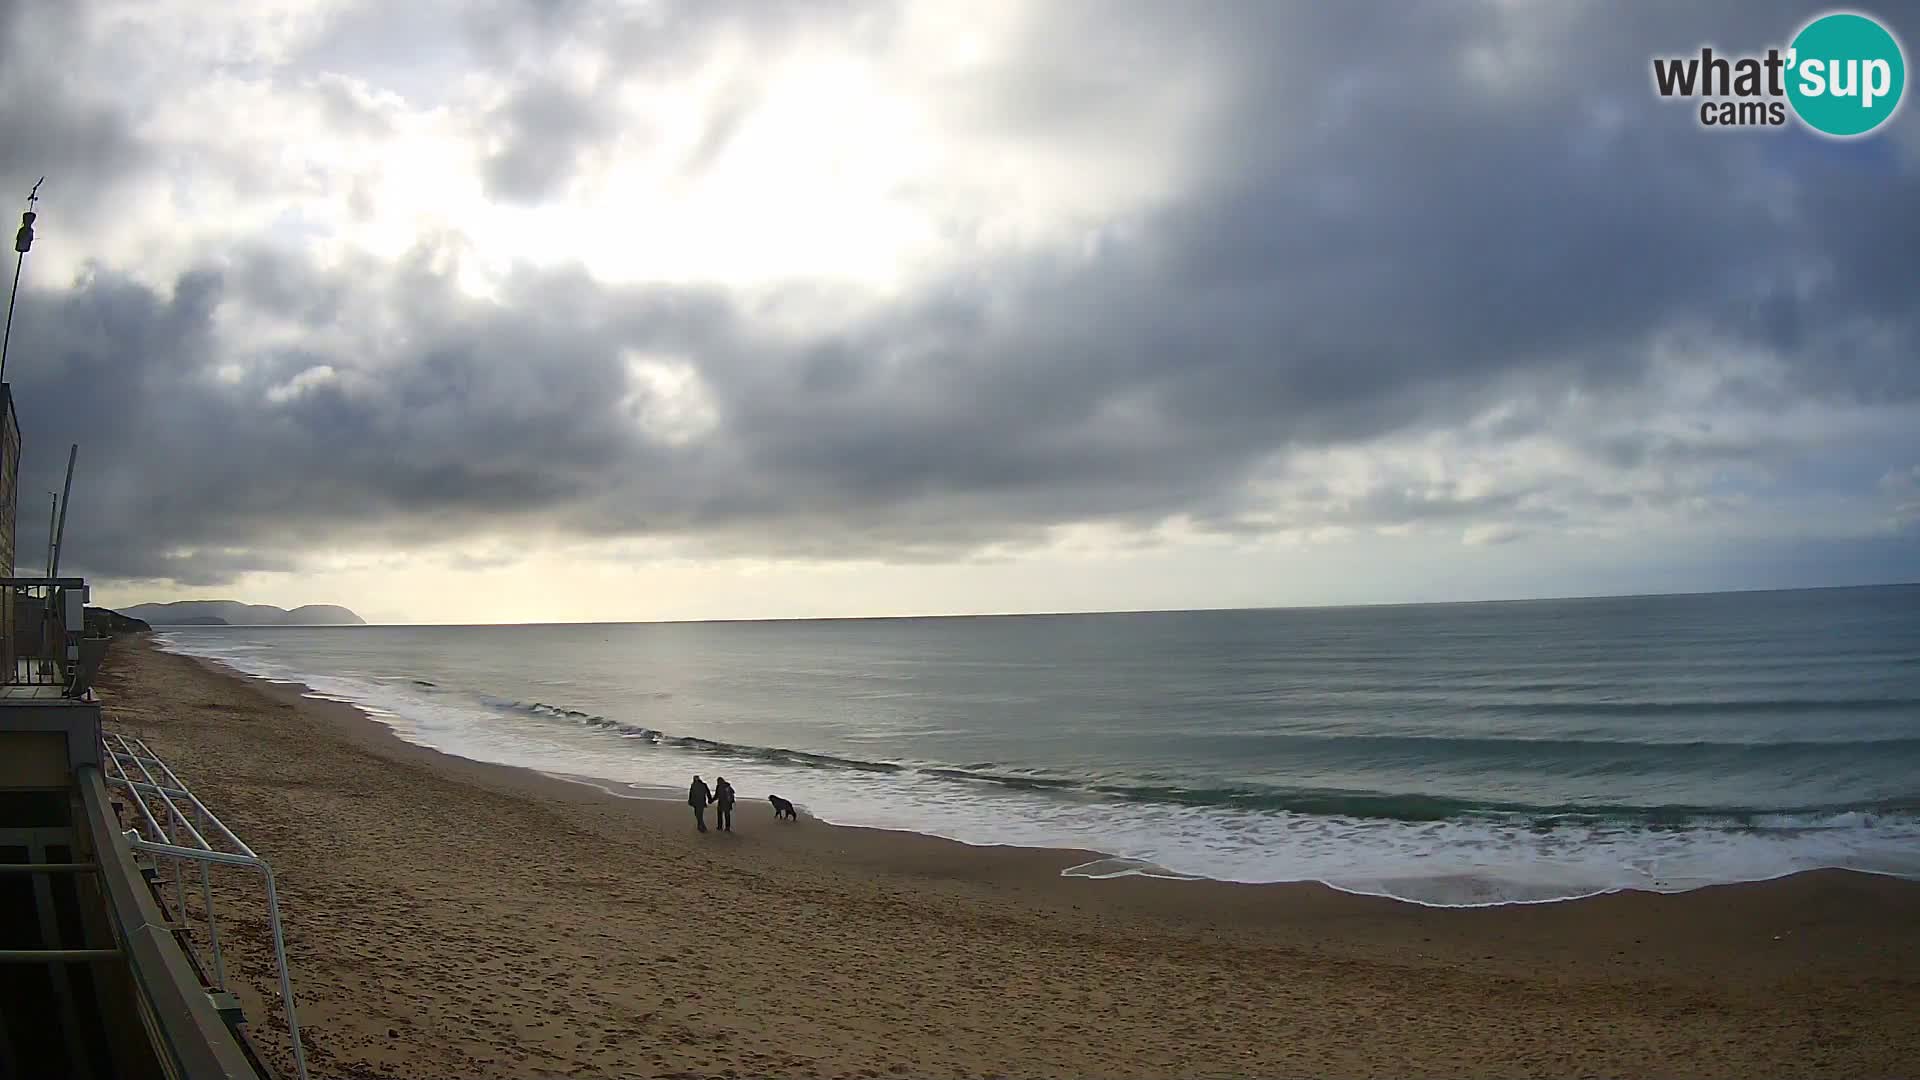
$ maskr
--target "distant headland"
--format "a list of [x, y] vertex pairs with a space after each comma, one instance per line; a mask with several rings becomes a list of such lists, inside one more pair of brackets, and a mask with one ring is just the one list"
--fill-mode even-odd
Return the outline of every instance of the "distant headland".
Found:
[[123, 609], [120, 613], [156, 626], [211, 625], [366, 625], [362, 618], [345, 607], [325, 604], [307, 605], [288, 610], [271, 605], [249, 604], [225, 600], [191, 600], [166, 603], [147, 603]]

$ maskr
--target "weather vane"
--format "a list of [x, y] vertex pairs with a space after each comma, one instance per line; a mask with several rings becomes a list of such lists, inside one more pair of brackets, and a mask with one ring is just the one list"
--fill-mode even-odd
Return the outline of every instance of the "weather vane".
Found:
[[38, 199], [38, 189], [45, 180], [43, 175], [33, 186], [27, 199], [28, 209], [23, 212], [21, 225], [16, 235], [15, 249], [17, 253], [16, 268], [8, 305], [4, 335], [0, 337], [0, 384], [4, 379], [7, 346], [10, 342], [10, 333], [14, 306], [17, 296], [21, 267], [26, 253], [30, 250], [34, 237], [32, 227], [38, 215], [32, 208]]
[[38, 189], [44, 182], [44, 175], [33, 186], [27, 198], [27, 209], [22, 216], [22, 225], [16, 236], [15, 250], [22, 255], [29, 251], [33, 240], [32, 226], [38, 215], [33, 209], [33, 205], [38, 199]]

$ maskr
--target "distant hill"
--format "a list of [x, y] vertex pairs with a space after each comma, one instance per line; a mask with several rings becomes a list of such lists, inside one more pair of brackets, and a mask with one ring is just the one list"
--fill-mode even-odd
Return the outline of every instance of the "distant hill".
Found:
[[335, 605], [306, 605], [289, 611], [272, 605], [252, 605], [222, 600], [207, 600], [138, 605], [125, 609], [123, 614], [156, 625], [365, 625], [364, 620], [347, 608]]
[[365, 625], [364, 619], [344, 606], [319, 604], [320, 605], [304, 605], [286, 613], [283, 623], [293, 625]]
[[83, 609], [87, 636], [102, 637], [125, 633], [138, 633], [150, 630], [150, 626], [143, 620], [131, 617], [110, 609], [88, 606]]

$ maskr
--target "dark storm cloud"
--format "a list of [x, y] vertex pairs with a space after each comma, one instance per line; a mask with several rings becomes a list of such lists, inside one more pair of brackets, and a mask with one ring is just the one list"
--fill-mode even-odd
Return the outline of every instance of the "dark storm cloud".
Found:
[[[22, 411], [52, 401], [85, 420], [81, 486], [69, 525], [74, 563], [97, 575], [207, 582], [332, 546], [534, 532], [698, 538], [710, 552], [934, 560], [1041, 538], [1049, 525], [1095, 520], [1143, 527], [1182, 513], [1204, 529], [1237, 534], [1275, 527], [1247, 485], [1287, 453], [1449, 429], [1504, 401], [1528, 404], [1479, 439], [1554, 436], [1605, 468], [1710, 467], [1784, 452], [1761, 435], [1587, 429], [1571, 395], [1613, 416], [1661, 410], [1649, 346], [1675, 334], [1787, 364], [1788, 383], [1726, 381], [1726, 407], [1765, 411], [1808, 400], [1914, 410], [1920, 177], [1911, 158], [1850, 152], [1797, 133], [1703, 133], [1685, 108], [1651, 100], [1649, 55], [1778, 43], [1806, 14], [1783, 6], [1553, 8], [1250, 4], [1042, 7], [1007, 75], [967, 90], [966, 115], [1033, 138], [1089, 138], [1132, 107], [1125, 87], [1153, 79], [1154, 59], [1201, 58], [1224, 92], [1195, 149], [1189, 185], [1092, 260], [1032, 255], [968, 267], [879, 313], [808, 336], [774, 335], [723, 289], [608, 288], [574, 272], [520, 273], [493, 303], [467, 299], [436, 271], [431, 245], [393, 266], [365, 263], [329, 273], [264, 246], [224, 254], [157, 294], [105, 267], [63, 292], [35, 291], [15, 332]], [[475, 49], [510, 67], [564, 35], [600, 35], [632, 67], [692, 63], [715, 34], [829, 31], [850, 6], [670, 5], [646, 33], [582, 3], [495, 5], [476, 18]], [[1488, 492], [1447, 483], [1382, 487], [1345, 498], [1309, 482], [1291, 495], [1289, 526], [1486, 522], [1485, 543], [1634, 498], [1515, 484]], [[528, 80], [503, 116], [510, 131], [488, 177], [505, 194], [530, 199], [558, 189], [607, 121], [603, 101]], [[629, 376], [632, 355], [692, 364], [702, 380], [697, 423], [671, 439], [647, 428], [656, 411], [690, 407]], [[294, 344], [265, 349], [231, 337], [245, 315], [307, 328]], [[63, 464], [26, 415], [32, 491]], [[1868, 480], [1920, 458], [1916, 438], [1890, 446]]]
[[[1367, 90], [1350, 95], [1337, 125], [1289, 124], [1289, 118], [1330, 108], [1339, 68], [1249, 62], [1248, 99], [1278, 103], [1270, 139], [1248, 138], [1233, 124], [1213, 155], [1215, 187], [1190, 199], [1165, 222], [1171, 264], [1210, 324], [1236, 326], [1252, 345], [1226, 363], [1201, 367], [1183, 389], [1195, 409], [1263, 411], [1292, 387], [1309, 400], [1381, 401], [1381, 389], [1436, 381], [1458, 387], [1471, 374], [1563, 363], [1582, 381], [1601, 384], [1638, 375], [1648, 334], [1689, 320], [1772, 345], [1754, 309], [1770, 304], [1774, 319], [1832, 327], [1851, 313], [1894, 321], [1910, 342], [1915, 314], [1910, 292], [1889, 290], [1881, 274], [1916, 264], [1899, 226], [1920, 224], [1915, 173], [1837, 164], [1813, 145], [1800, 169], [1768, 160], [1768, 140], [1815, 141], [1799, 134], [1710, 135], [1683, 108], [1656, 106], [1646, 86], [1647, 55], [1657, 48], [1682, 52], [1708, 38], [1758, 45], [1798, 24], [1786, 8], [1689, 9], [1690, 21], [1640, 8], [1593, 10], [1595, 21], [1545, 36], [1539, 54], [1493, 65], [1517, 80], [1510, 90], [1476, 88], [1458, 69], [1460, 58], [1502, 36], [1465, 6], [1429, 9], [1392, 33], [1359, 5], [1321, 5], [1297, 13], [1322, 25], [1292, 28], [1294, 40], [1354, 42], [1324, 53], [1365, 69]], [[1785, 290], [1797, 272], [1826, 265], [1837, 275], [1827, 287], [1798, 299]], [[1769, 212], [1769, 188], [1792, 185], [1788, 214]], [[1621, 109], [1625, 120], [1609, 132], [1593, 117]], [[1568, 13], [1550, 9], [1522, 17], [1557, 23]], [[1249, 51], [1278, 36], [1239, 34]], [[1295, 359], [1275, 361], [1273, 344], [1284, 340]], [[1527, 60], [1545, 65], [1547, 78], [1526, 73]], [[1377, 415], [1383, 425], [1403, 420], [1391, 410]]]
[[[626, 392], [610, 346], [569, 331], [532, 308], [488, 318], [451, 298], [447, 285], [411, 267], [363, 273], [379, 286], [349, 289], [343, 296], [289, 291], [307, 271], [256, 253], [232, 267], [186, 274], [166, 298], [103, 271], [33, 314], [34, 330], [16, 329], [15, 387], [25, 410], [35, 402], [74, 402], [85, 416], [86, 499], [75, 498], [75, 525], [88, 534], [120, 538], [129, 552], [145, 546], [228, 547], [238, 538], [294, 547], [316, 530], [352, 533], [365, 527], [406, 536], [561, 504], [597, 489], [610, 462], [641, 462], [619, 414], [603, 407]], [[323, 321], [377, 304], [381, 286], [404, 298], [415, 348], [395, 348], [371, 363], [363, 354], [304, 349], [249, 354], [244, 376], [230, 382], [220, 369], [234, 351], [216, 337], [211, 314], [220, 303]], [[643, 300], [632, 313], [670, 327], [674, 316]], [[101, 572], [119, 572], [118, 559], [107, 558]], [[44, 451], [28, 465], [53, 463]]]

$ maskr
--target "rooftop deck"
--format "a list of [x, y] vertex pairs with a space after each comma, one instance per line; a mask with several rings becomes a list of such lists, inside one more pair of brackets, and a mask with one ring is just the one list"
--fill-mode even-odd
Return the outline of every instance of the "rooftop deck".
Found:
[[15, 683], [0, 684], [0, 705], [11, 703], [37, 703], [42, 704], [84, 706], [91, 703], [70, 696], [64, 687], [56, 685], [23, 685]]

